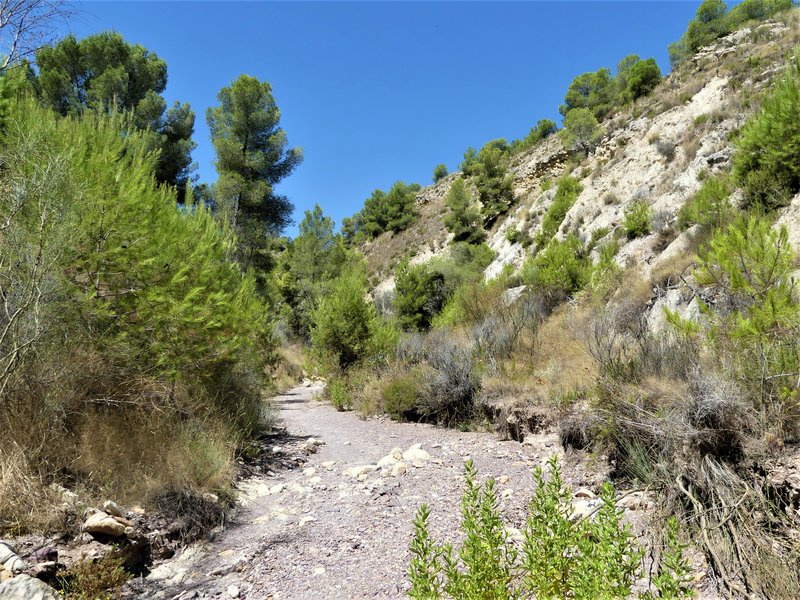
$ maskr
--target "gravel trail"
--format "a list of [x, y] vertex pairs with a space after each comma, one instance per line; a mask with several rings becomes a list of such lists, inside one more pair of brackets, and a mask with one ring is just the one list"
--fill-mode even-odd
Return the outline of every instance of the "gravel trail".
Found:
[[[413, 520], [419, 504], [426, 503], [432, 507], [431, 528], [437, 538], [456, 539], [465, 459], [473, 457], [482, 478], [496, 478], [503, 513], [514, 527], [521, 527], [532, 484], [531, 469], [561, 450], [554, 433], [531, 436], [524, 443], [498, 440], [493, 434], [440, 429], [428, 425], [396, 423], [382, 418], [362, 419], [352, 412], [339, 412], [316, 399], [321, 387], [298, 387], [273, 399], [288, 433], [287, 440], [274, 454], [311, 452], [304, 466], [240, 481], [240, 505], [233, 523], [211, 542], [190, 546], [181, 555], [155, 568], [149, 577], [134, 584], [137, 597], [156, 598], [334, 599], [403, 597], [408, 585], [406, 575]], [[566, 471], [573, 486], [595, 486], [598, 478], [567, 457]], [[383, 469], [373, 467], [395, 448], [407, 453], [406, 472], [387, 458]], [[418, 443], [420, 450], [407, 452]]]

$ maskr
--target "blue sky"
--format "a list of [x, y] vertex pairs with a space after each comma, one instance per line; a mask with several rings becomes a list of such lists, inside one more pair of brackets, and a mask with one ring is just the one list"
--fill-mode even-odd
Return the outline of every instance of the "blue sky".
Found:
[[386, 189], [396, 180], [429, 184], [434, 166], [442, 162], [454, 171], [468, 146], [478, 147], [493, 137], [522, 138], [540, 117], [560, 121], [557, 109], [572, 78], [581, 72], [614, 66], [626, 54], [655, 57], [664, 72], [668, 69], [667, 45], [681, 35], [700, 2], [272, 2], [95, 2], [82, 2], [70, 28], [78, 37], [110, 29], [156, 53], [169, 64], [167, 99], [189, 102], [197, 113], [195, 157], [201, 181], [212, 182], [216, 179], [205, 114], [219, 90], [243, 72], [270, 82], [291, 144], [303, 147], [306, 161], [277, 188], [296, 205], [295, 221], [317, 202], [339, 225], [343, 217], [353, 215], [376, 187]]

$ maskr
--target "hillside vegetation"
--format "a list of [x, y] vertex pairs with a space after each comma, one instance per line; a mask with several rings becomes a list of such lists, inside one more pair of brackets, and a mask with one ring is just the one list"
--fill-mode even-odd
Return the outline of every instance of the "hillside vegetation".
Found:
[[[792, 565], [797, 555], [795, 503], [785, 473], [794, 468], [800, 354], [795, 342], [800, 305], [794, 283], [797, 260], [798, 151], [800, 70], [798, 12], [787, 4], [741, 4], [727, 13], [723, 4], [706, 1], [673, 53], [675, 70], [663, 79], [652, 61], [629, 56], [621, 61], [614, 76], [608, 68], [578, 76], [565, 95], [562, 130], [541, 123], [525, 141], [492, 140], [478, 151], [468, 148], [459, 172], [437, 176], [434, 185], [420, 190], [408, 226], [363, 234], [363, 211], [344, 230], [345, 241], [366, 257], [366, 278], [331, 283], [333, 294], [320, 300], [316, 323], [329, 319], [341, 288], [356, 302], [374, 305], [359, 318], [362, 335], [348, 347], [347, 365], [340, 360], [344, 349], [324, 343], [319, 325], [310, 327], [318, 368], [330, 378], [329, 392], [335, 405], [369, 414], [385, 412], [394, 418], [462, 427], [494, 426], [500, 434], [521, 440], [546, 422], [559, 430], [563, 446], [608, 458], [614, 479], [660, 491], [662, 515], [674, 515], [706, 554], [722, 589], [734, 594], [789, 598], [800, 592], [800, 582]], [[414, 565], [421, 591], [461, 598], [453, 573], [426, 554]], [[428, 539], [421, 512], [416, 552], [438, 552]], [[518, 568], [513, 562], [495, 566], [490, 578]], [[492, 495], [485, 506], [470, 508], [491, 521]], [[462, 569], [479, 569], [478, 562], [461, 554]], [[485, 543], [506, 544], [484, 529]]]
[[[206, 116], [216, 156], [217, 182], [199, 183], [191, 160], [195, 114], [188, 104], [165, 105], [167, 65], [153, 53], [112, 33], [65, 39], [27, 55], [15, 54], [0, 69], [0, 521], [0, 534], [79, 532], [86, 508], [109, 498], [180, 517], [183, 542], [223, 522], [242, 463], [259, 462], [260, 441], [272, 424], [267, 394], [311, 374], [326, 379], [325, 396], [337, 409], [464, 429], [484, 428], [520, 442], [544, 428], [556, 429], [563, 448], [585, 457], [618, 485], [657, 492], [651, 539], [638, 543], [622, 520], [611, 482], [602, 487], [597, 519], [575, 519], [557, 461], [535, 472], [535, 488], [521, 547], [504, 527], [492, 481], [482, 485], [469, 462], [461, 511], [464, 540], [457, 551], [432, 539], [425, 505], [418, 512], [409, 570], [413, 598], [598, 597], [612, 589], [617, 597], [682, 598], [693, 595], [685, 552], [689, 541], [706, 558], [716, 591], [736, 597], [799, 598], [800, 469], [800, 300], [796, 287], [800, 233], [800, 12], [787, 0], [744, 0], [729, 11], [721, 0], [704, 0], [682, 38], [670, 47], [672, 71], [664, 76], [654, 59], [628, 55], [612, 68], [577, 75], [564, 94], [562, 126], [543, 118], [520, 140], [497, 139], [467, 150], [457, 172], [436, 164], [431, 187], [397, 181], [387, 190], [375, 190], [339, 232], [320, 206], [305, 212], [295, 239], [282, 238], [294, 206], [274, 188], [302, 163], [303, 151], [290, 146], [269, 84], [243, 74], [221, 90]], [[122, 581], [121, 563], [112, 558], [104, 567]]]

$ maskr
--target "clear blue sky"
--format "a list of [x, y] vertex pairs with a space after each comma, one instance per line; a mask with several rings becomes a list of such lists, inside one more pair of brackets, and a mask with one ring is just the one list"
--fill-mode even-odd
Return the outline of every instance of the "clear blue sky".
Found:
[[699, 2], [320, 2], [97, 2], [82, 2], [70, 28], [78, 37], [110, 29], [156, 53], [168, 63], [167, 99], [189, 102], [197, 113], [195, 154], [201, 181], [213, 182], [216, 177], [204, 111], [216, 102], [217, 91], [244, 72], [270, 82], [291, 144], [303, 147], [306, 161], [278, 187], [296, 206], [295, 221], [317, 202], [339, 225], [343, 217], [352, 215], [375, 188], [387, 188], [396, 180], [429, 184], [434, 165], [442, 163], [455, 170], [466, 148], [500, 137], [522, 138], [540, 117], [560, 121], [557, 109], [572, 78], [581, 72], [614, 66], [621, 57], [632, 53], [655, 58], [664, 72], [668, 70], [667, 45], [679, 37], [696, 11]]

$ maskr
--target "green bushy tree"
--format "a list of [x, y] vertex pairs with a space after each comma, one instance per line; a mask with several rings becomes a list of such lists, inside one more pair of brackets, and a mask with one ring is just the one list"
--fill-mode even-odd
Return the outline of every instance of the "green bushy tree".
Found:
[[367, 288], [363, 269], [353, 268], [348, 270], [333, 282], [327, 294], [322, 298], [312, 314], [311, 342], [314, 349], [322, 361], [328, 363], [332, 370], [345, 370], [366, 358], [370, 351], [376, 316], [374, 308], [366, 298]]
[[790, 375], [800, 370], [800, 352], [795, 341], [800, 321], [800, 305], [797, 301], [793, 276], [797, 256], [789, 241], [786, 226], [774, 230], [769, 220], [756, 216], [742, 216], [726, 227], [717, 231], [708, 244], [699, 252], [694, 277], [699, 285], [714, 289], [719, 298], [715, 307], [703, 306], [709, 317], [708, 340], [731, 371], [735, 373], [759, 401], [779, 400], [796, 384], [796, 376]]
[[481, 226], [481, 213], [473, 201], [470, 193], [462, 179], [456, 179], [445, 197], [445, 204], [450, 212], [444, 216], [444, 223], [448, 230], [453, 233], [453, 242], [465, 241], [469, 243], [481, 243], [485, 238], [485, 233]]
[[620, 97], [623, 102], [629, 102], [650, 94], [660, 82], [662, 78], [661, 72], [655, 60], [651, 58], [644, 60], [639, 60], [637, 56], [637, 61], [618, 73], [617, 79], [619, 79]]
[[413, 265], [406, 259], [400, 263], [395, 271], [395, 294], [393, 302], [393, 308], [402, 327], [408, 330], [424, 330], [429, 328], [432, 320], [441, 310], [446, 300], [445, 283], [444, 275], [425, 264]]
[[560, 113], [565, 117], [574, 109], [586, 109], [598, 120], [603, 119], [610, 111], [614, 104], [616, 93], [614, 81], [609, 68], [602, 68], [595, 72], [589, 72], [578, 75], [571, 83], [565, 96], [564, 102], [559, 109]]
[[678, 210], [678, 227], [683, 230], [695, 224], [710, 228], [721, 228], [728, 224], [735, 215], [735, 210], [730, 201], [730, 196], [733, 190], [728, 176], [706, 178], [700, 189]]
[[304, 220], [299, 224], [298, 235], [288, 245], [285, 252], [281, 256], [278, 286], [284, 301], [289, 309], [286, 316], [293, 333], [303, 339], [308, 339], [311, 326], [311, 315], [319, 300], [324, 296], [331, 282], [339, 276], [345, 266], [352, 258], [346, 249], [340, 236], [334, 235], [334, 225], [332, 219], [324, 215], [318, 204], [313, 209], [305, 212]]
[[560, 132], [563, 144], [569, 150], [581, 151], [587, 156], [603, 135], [603, 131], [593, 113], [587, 108], [574, 108], [567, 113], [564, 120], [564, 128]]
[[448, 175], [448, 171], [447, 166], [443, 164], [439, 164], [434, 168], [433, 175], [433, 182], [436, 183]]
[[119, 33], [105, 32], [78, 40], [71, 34], [53, 46], [41, 48], [36, 54], [38, 70], [37, 87], [44, 103], [62, 115], [77, 115], [89, 110], [109, 114], [121, 111], [132, 111], [134, 127], [151, 133], [148, 138], [151, 147], [160, 151], [155, 174], [159, 181], [179, 187], [181, 200], [195, 166], [191, 159], [191, 153], [196, 145], [192, 140], [195, 115], [188, 104], [175, 103], [169, 109], [162, 95], [167, 83], [167, 64], [155, 54], [138, 45], [128, 44]]
[[583, 247], [578, 238], [571, 233], [564, 241], [553, 240], [536, 255], [528, 258], [523, 265], [522, 270], [523, 281], [550, 297], [558, 299], [583, 289], [589, 283], [592, 274], [591, 263], [585, 255]]
[[264, 308], [255, 295], [253, 276], [244, 275], [229, 259], [234, 242], [229, 233], [219, 227], [205, 206], [196, 206], [190, 214], [182, 214], [175, 206], [175, 193], [154, 180], [155, 158], [149, 151], [145, 133], [131, 130], [128, 117], [118, 116], [111, 118], [89, 114], [79, 119], [59, 119], [54, 113], [28, 102], [21, 103], [9, 121], [5, 139], [6, 164], [13, 165], [13, 177], [32, 178], [46, 162], [41, 154], [26, 151], [33, 145], [46, 154], [62, 156], [64, 184], [54, 213], [71, 233], [71, 243], [59, 258], [63, 273], [79, 299], [84, 318], [102, 335], [101, 342], [112, 348], [116, 343], [131, 349], [142, 362], [169, 374], [202, 371], [207, 365], [234, 358], [252, 346], [265, 329]]
[[502, 214], [507, 212], [514, 202], [513, 179], [507, 172], [508, 154], [508, 147], [504, 140], [487, 143], [478, 154], [475, 183], [477, 188], [483, 217], [484, 225], [489, 226]]
[[363, 208], [353, 219], [346, 222], [346, 227], [354, 233], [347, 230], [346, 234], [353, 238], [358, 231], [363, 232], [367, 238], [373, 238], [387, 231], [399, 232], [411, 226], [416, 220], [418, 213], [416, 206], [416, 194], [421, 187], [417, 184], [408, 184], [398, 181], [393, 184], [389, 191], [375, 190], [365, 202]]
[[216, 155], [216, 166], [219, 178], [215, 187], [215, 198], [237, 233], [239, 240], [238, 258], [245, 267], [252, 267], [262, 279], [272, 269], [274, 261], [271, 250], [271, 238], [279, 234], [290, 221], [293, 206], [286, 197], [276, 193], [274, 187], [297, 167], [302, 160], [302, 149], [289, 147], [285, 132], [280, 126], [280, 112], [274, 99], [270, 84], [242, 74], [228, 86], [221, 89], [217, 97], [220, 105], [207, 109], [207, 119]]
[[765, 98], [760, 111], [745, 124], [737, 141], [734, 157], [734, 176], [738, 184], [744, 188], [746, 206], [760, 206], [768, 211], [787, 205], [792, 195], [800, 191], [800, 51], [789, 62], [784, 77]]

